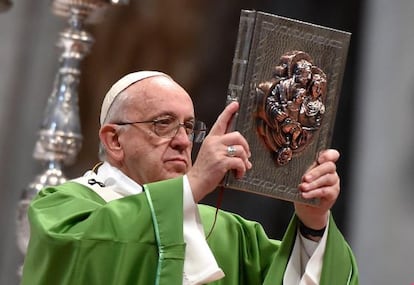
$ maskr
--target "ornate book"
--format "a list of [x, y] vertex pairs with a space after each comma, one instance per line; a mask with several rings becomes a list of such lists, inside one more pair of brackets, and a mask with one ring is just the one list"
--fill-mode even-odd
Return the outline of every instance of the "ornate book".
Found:
[[261, 12], [246, 10], [242, 10], [227, 97], [227, 102], [238, 101], [240, 105], [239, 111], [234, 117], [229, 131], [238, 130], [248, 141], [251, 147], [253, 168], [241, 179], [235, 179], [230, 171], [226, 176], [222, 184], [227, 188], [251, 192], [275, 198], [312, 204], [318, 203], [317, 199], [307, 200], [302, 198], [297, 188], [302, 176], [315, 160], [320, 150], [328, 148], [330, 144], [350, 39], [350, 33]]

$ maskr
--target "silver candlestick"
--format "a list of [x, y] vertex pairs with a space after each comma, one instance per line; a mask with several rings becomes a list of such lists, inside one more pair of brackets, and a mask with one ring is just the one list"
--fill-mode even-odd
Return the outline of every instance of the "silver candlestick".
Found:
[[72, 164], [81, 148], [82, 138], [78, 102], [78, 88], [81, 74], [80, 65], [81, 61], [89, 52], [94, 41], [92, 36], [84, 28], [84, 23], [96, 23], [101, 17], [103, 11], [111, 4], [128, 4], [127, 0], [54, 0], [52, 4], [52, 10], [54, 14], [68, 19], [68, 26], [61, 33], [57, 44], [62, 50], [59, 60], [59, 67], [55, 79], [52, 92], [48, 99], [38, 139], [35, 145], [33, 156], [45, 166], [45, 170], [40, 174], [25, 188], [19, 201], [17, 223], [17, 241], [20, 251], [25, 255], [30, 236], [27, 215], [28, 206], [35, 195], [43, 188], [47, 186], [54, 186], [65, 182], [66, 178], [62, 171], [62, 166]]

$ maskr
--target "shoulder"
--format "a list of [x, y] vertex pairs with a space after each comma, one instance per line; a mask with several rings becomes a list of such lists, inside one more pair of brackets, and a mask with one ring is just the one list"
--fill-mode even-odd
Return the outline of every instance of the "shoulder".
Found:
[[68, 181], [62, 184], [54, 186], [48, 186], [42, 189], [37, 195], [36, 199], [47, 198], [45, 197], [56, 196], [67, 197], [84, 199], [100, 201], [103, 200], [90, 188], [83, 184], [73, 181]]

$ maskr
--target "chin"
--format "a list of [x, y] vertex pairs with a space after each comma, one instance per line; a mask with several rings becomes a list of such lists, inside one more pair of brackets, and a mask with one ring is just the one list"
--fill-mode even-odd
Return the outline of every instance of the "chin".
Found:
[[178, 171], [174, 172], [170, 172], [170, 174], [169, 174], [171, 178], [175, 178], [181, 176], [182, 176], [187, 172], [185, 171]]
[[165, 171], [160, 171], [157, 181], [158, 181], [175, 178], [182, 176], [186, 173], [185, 171], [167, 170], [163, 170]]

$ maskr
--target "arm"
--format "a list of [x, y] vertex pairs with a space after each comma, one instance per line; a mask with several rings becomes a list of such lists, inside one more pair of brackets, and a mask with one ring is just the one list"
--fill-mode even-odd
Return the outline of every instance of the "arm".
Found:
[[[294, 277], [290, 283], [285, 278], [285, 283], [282, 282], [281, 276], [286, 277], [286, 267], [292, 257], [292, 247], [294, 247], [295, 237], [297, 232], [298, 218], [296, 215], [290, 223], [282, 241], [280, 248], [272, 264], [266, 279], [264, 285], [278, 284], [294, 284], [307, 285], [311, 284], [326, 285], [336, 284], [351, 285], [358, 285], [358, 270], [356, 261], [352, 251], [337, 227], [332, 216], [329, 217], [329, 226], [318, 246], [315, 252], [321, 260], [312, 260], [313, 256], [305, 269], [305, 273], [299, 277]], [[315, 261], [317, 266], [320, 268], [315, 268]], [[298, 271], [297, 267], [294, 271]]]
[[[297, 218], [295, 222], [311, 229], [311, 231], [320, 230], [321, 235], [310, 233], [311, 234], [304, 233], [305, 238], [315, 241], [319, 243], [313, 252], [306, 254], [308, 256], [303, 257], [304, 250], [303, 243], [296, 242], [291, 258], [294, 259], [293, 254], [297, 254], [296, 257], [302, 255], [302, 275], [300, 276], [301, 284], [330, 284], [334, 283], [341, 284], [358, 284], [358, 272], [355, 260], [351, 250], [336, 226], [330, 214], [330, 210], [339, 195], [340, 187], [340, 183], [335, 164], [339, 157], [339, 153], [335, 150], [327, 150], [320, 153], [316, 161], [304, 175], [299, 188], [304, 198], [320, 198], [320, 203], [317, 207], [295, 203], [295, 209]], [[295, 228], [301, 228], [297, 224]]]
[[[22, 284], [30, 284], [91, 285], [106, 284], [110, 285], [135, 283], [140, 284], [154, 284], [157, 271], [159, 251], [150, 206], [145, 194], [133, 195], [106, 203], [91, 190], [77, 183], [67, 183], [58, 187], [44, 189], [32, 203], [29, 212], [29, 217], [31, 225], [31, 238], [25, 261]], [[182, 189], [178, 187], [173, 187], [165, 191], [151, 190], [151, 201], [156, 212], [160, 207], [164, 211], [157, 214], [158, 219], [159, 231], [163, 234], [175, 239], [162, 250], [166, 259], [172, 258], [181, 268], [184, 257], [184, 244], [181, 231], [177, 225], [182, 225]], [[168, 272], [173, 275], [172, 280], [180, 280], [178, 284], [182, 282], [182, 269]]]
[[[340, 180], [336, 170], [336, 162], [339, 158], [339, 152], [333, 149], [329, 149], [320, 153], [317, 160], [303, 176], [302, 178], [302, 182], [299, 186], [299, 190], [302, 192], [302, 196], [307, 199], [316, 198], [320, 198], [320, 204], [316, 207], [299, 203], [295, 203], [295, 211], [301, 222], [307, 227], [311, 229], [318, 230], [325, 228], [329, 217], [329, 212], [338, 197], [340, 190]], [[316, 241], [320, 240], [320, 236], [308, 236], [306, 237]]]

